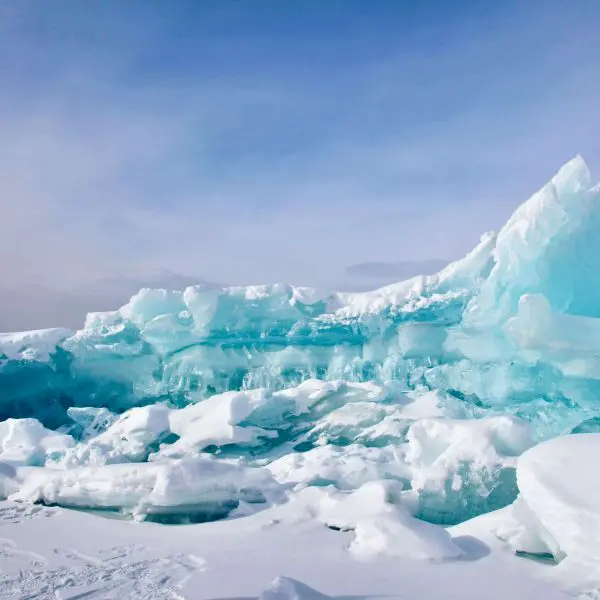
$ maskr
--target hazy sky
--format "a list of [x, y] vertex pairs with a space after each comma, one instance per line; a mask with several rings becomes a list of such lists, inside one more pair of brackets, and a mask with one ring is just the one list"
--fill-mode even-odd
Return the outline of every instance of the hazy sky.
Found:
[[[580, 153], [600, 180], [600, 4], [597, 0], [472, 2], [354, 1], [102, 0], [0, 1], [0, 287], [21, 293], [31, 287], [81, 289], [106, 278], [131, 280], [162, 271], [233, 283], [285, 281], [303, 284], [335, 285], [343, 282], [346, 267], [358, 263], [415, 262], [458, 257], [474, 245], [483, 231], [500, 227], [511, 211], [575, 154]], [[0, 312], [15, 308], [0, 300]]]

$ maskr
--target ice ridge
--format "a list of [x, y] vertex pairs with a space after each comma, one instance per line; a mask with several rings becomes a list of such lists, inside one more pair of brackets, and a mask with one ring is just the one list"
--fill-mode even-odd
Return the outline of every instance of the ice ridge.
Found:
[[[280, 486], [330, 485], [351, 491], [372, 480], [393, 478], [403, 486], [403, 498], [414, 513], [430, 521], [453, 522], [510, 502], [516, 496], [515, 458], [537, 441], [574, 431], [600, 430], [600, 284], [595, 276], [600, 266], [600, 186], [594, 186], [584, 160], [578, 156], [564, 166], [550, 182], [518, 208], [498, 234], [486, 233], [471, 253], [434, 275], [418, 277], [373, 291], [355, 294], [323, 291], [281, 284], [241, 287], [192, 286], [182, 291], [142, 289], [117, 311], [89, 314], [79, 332], [56, 329], [0, 335], [0, 439], [3, 459], [17, 474], [5, 480], [6, 494], [59, 503], [82, 498], [78, 490], [67, 496], [65, 480], [93, 488], [105, 479], [104, 467], [125, 472], [142, 495], [113, 508], [135, 511], [141, 506], [163, 507], [156, 486], [191, 481], [183, 494], [189, 500], [208, 493], [197, 473], [221, 464], [225, 483], [210, 488], [230, 507], [269, 501], [260, 489], [281, 490]], [[336, 467], [336, 456], [354, 465], [347, 471]], [[267, 469], [256, 479], [243, 469]], [[104, 499], [88, 498], [90, 504], [103, 506]], [[235, 487], [232, 480], [251, 482]]]

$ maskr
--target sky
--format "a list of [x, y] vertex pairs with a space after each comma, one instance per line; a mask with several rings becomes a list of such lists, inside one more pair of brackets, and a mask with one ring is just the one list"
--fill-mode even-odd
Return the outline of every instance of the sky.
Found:
[[460, 257], [475, 245], [483, 231], [498, 229], [515, 208], [578, 152], [584, 157], [596, 178], [600, 180], [600, 4], [594, 0], [505, 2], [302, 0], [288, 1], [194, 0], [0, 1], [0, 330], [81, 323], [86, 311], [113, 308], [142, 284], [171, 285], [207, 281], [231, 284], [287, 282], [303, 285], [364, 288]]

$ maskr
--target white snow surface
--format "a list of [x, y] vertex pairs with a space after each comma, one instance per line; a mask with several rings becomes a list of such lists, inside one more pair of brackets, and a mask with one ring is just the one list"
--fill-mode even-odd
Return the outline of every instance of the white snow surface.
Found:
[[[251, 516], [232, 520], [177, 527], [108, 519], [92, 514], [7, 501], [0, 503], [0, 597], [48, 600], [103, 599], [176, 599], [197, 600], [247, 598], [262, 598], [270, 600], [320, 600], [324, 598], [400, 598], [476, 600], [514, 598], [568, 599], [557, 584], [545, 580], [550, 567], [517, 558], [483, 526], [476, 523], [449, 530], [419, 522], [403, 511], [391, 508], [385, 500], [386, 486], [373, 486], [342, 498], [326, 489], [310, 498], [300, 494], [293, 500]], [[324, 525], [324, 521], [355, 526], [355, 531], [338, 531]], [[306, 492], [320, 492], [314, 487]]]
[[49, 329], [45, 329], [11, 333], [0, 333], [0, 358], [4, 357], [9, 359], [18, 360], [35, 360], [43, 362], [48, 360], [50, 354], [54, 353], [58, 345], [69, 337], [73, 335], [72, 331], [62, 328], [53, 328]]
[[[203, 599], [263, 598], [271, 600], [321, 600], [328, 597], [501, 600], [506, 598], [593, 599], [600, 596], [600, 495], [597, 458], [600, 447], [600, 434], [581, 434], [555, 439], [528, 450], [516, 461], [520, 495], [514, 505], [447, 529], [414, 518], [403, 500], [402, 482], [383, 478], [364, 482], [349, 492], [329, 484], [290, 490], [257, 513], [244, 500], [229, 520], [192, 525], [170, 526], [110, 518], [97, 514], [32, 504], [35, 498], [51, 503], [61, 496], [80, 500], [88, 493], [100, 499], [102, 489], [107, 506], [118, 490], [127, 499], [146, 494], [157, 507], [195, 499], [194, 485], [221, 501], [224, 494], [240, 493], [245, 477], [250, 489], [254, 475], [269, 476], [263, 468], [248, 478], [248, 468], [207, 458], [57, 470], [46, 468], [2, 466], [2, 476], [11, 478], [10, 468], [27, 483], [9, 500], [0, 502], [0, 598], [79, 599]], [[553, 554], [559, 565], [515, 556], [515, 551]]]
[[47, 429], [36, 419], [14, 419], [10, 418], [0, 422], [0, 460], [3, 464], [26, 465], [44, 464], [54, 456], [63, 454], [75, 446], [75, 442], [71, 436], [63, 434]]
[[600, 593], [600, 469], [598, 462], [600, 451], [600, 434], [586, 433], [556, 438], [531, 449], [518, 459], [517, 477], [520, 494], [515, 503], [507, 510], [510, 520], [498, 528], [498, 535], [507, 541], [514, 550], [538, 555], [545, 554], [552, 555], [559, 564], [555, 570], [555, 576], [569, 583], [571, 590], [587, 598], [599, 598]]

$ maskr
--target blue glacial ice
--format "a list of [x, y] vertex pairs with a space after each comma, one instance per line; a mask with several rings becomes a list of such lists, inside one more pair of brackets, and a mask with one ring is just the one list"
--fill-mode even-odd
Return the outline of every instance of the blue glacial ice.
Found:
[[[60, 329], [0, 335], [0, 460], [12, 469], [0, 483], [5, 495], [86, 507], [117, 508], [139, 513], [191, 511], [191, 506], [222, 502], [240, 512], [301, 487], [331, 485], [351, 492], [372, 481], [395, 480], [402, 488], [402, 502], [424, 520], [452, 523], [511, 502], [516, 494], [515, 459], [536, 442], [565, 433], [600, 430], [600, 286], [594, 275], [600, 265], [600, 187], [593, 185], [584, 161], [578, 156], [515, 212], [498, 234], [486, 233], [472, 253], [432, 276], [421, 276], [367, 293], [324, 292], [282, 284], [223, 288], [197, 286], [181, 291], [143, 289], [118, 311], [88, 314], [84, 327], [76, 333]], [[111, 477], [105, 469], [122, 472], [137, 485], [138, 496], [94, 497], [93, 490]]]

